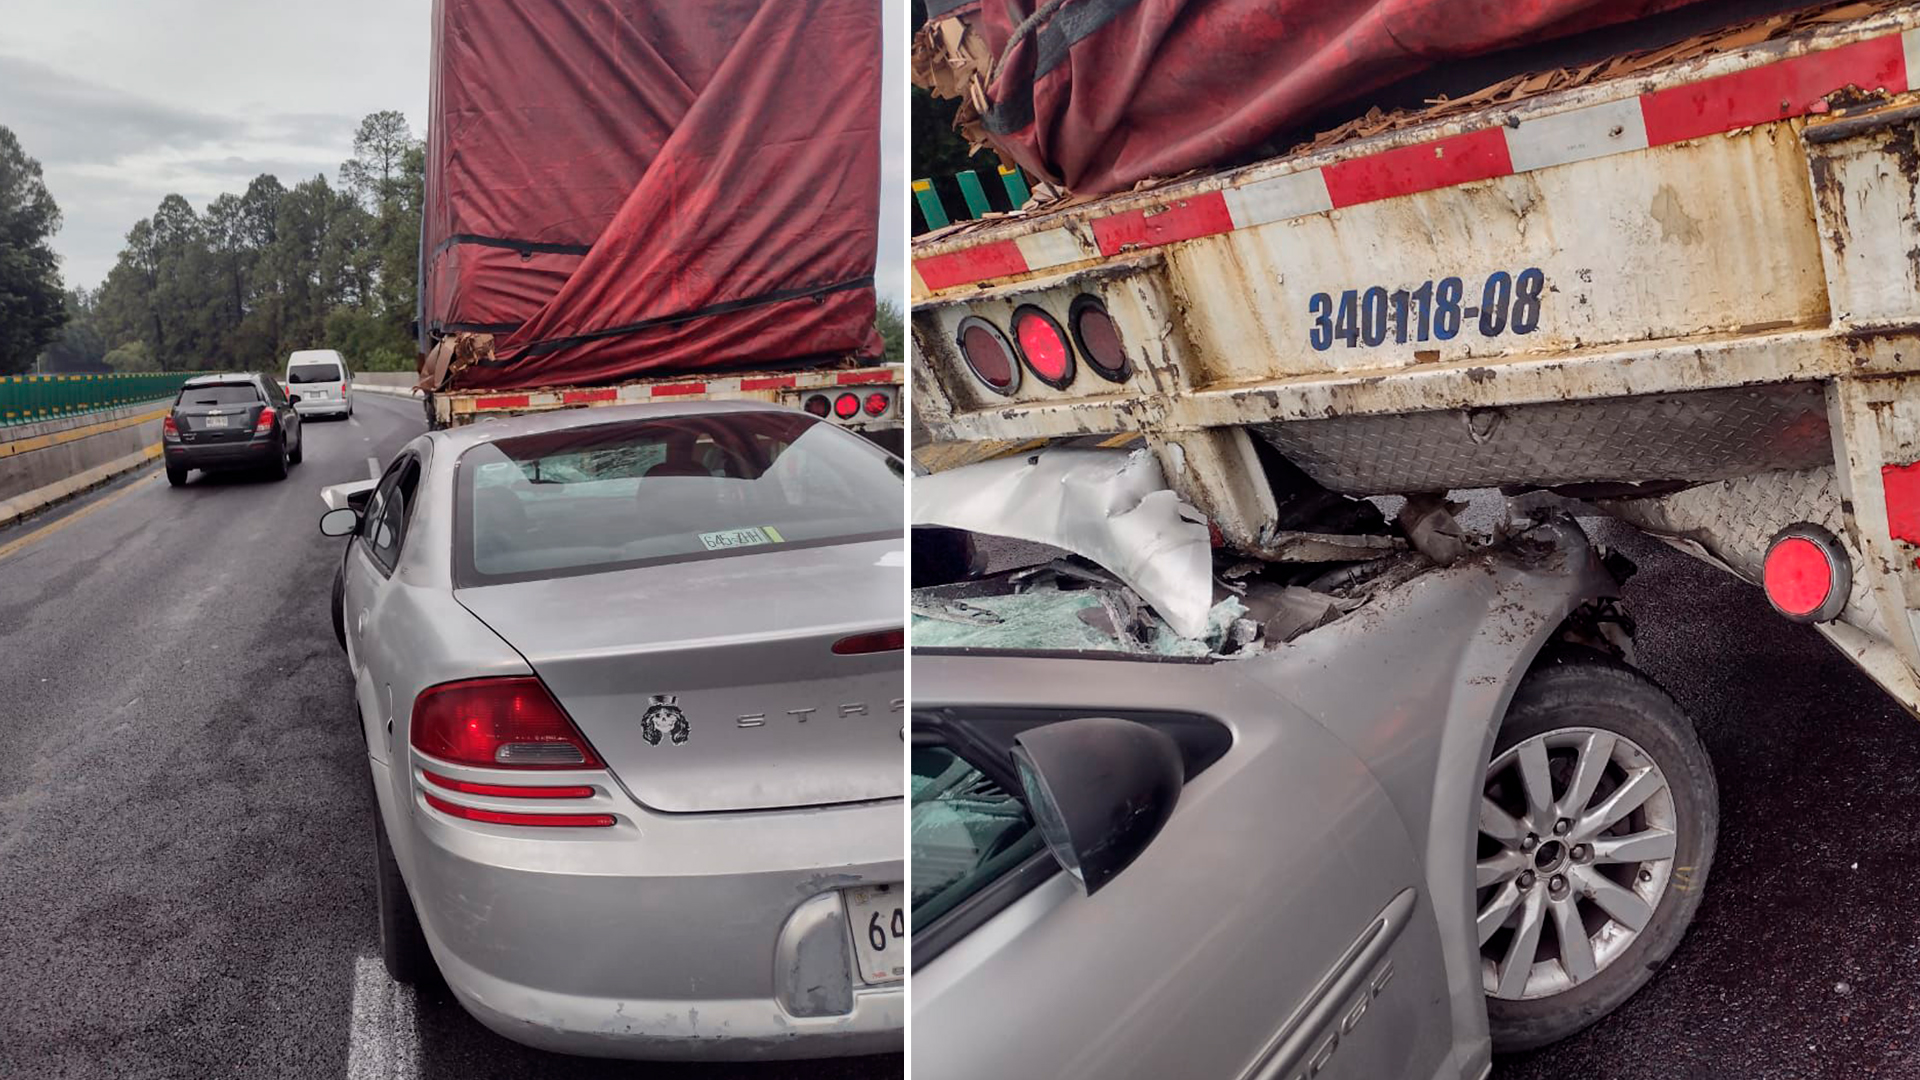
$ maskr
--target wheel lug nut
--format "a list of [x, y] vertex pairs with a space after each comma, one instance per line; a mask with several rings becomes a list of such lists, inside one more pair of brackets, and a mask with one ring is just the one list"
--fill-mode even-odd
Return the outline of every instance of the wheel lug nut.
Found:
[[1530, 889], [1535, 884], [1536, 878], [1535, 873], [1530, 870], [1522, 873], [1519, 877], [1518, 884], [1521, 889]]
[[1570, 820], [1564, 818], [1557, 821], [1553, 828], [1554, 834], [1562, 836], [1567, 834], [1570, 830], [1571, 826]]
[[1521, 846], [1521, 850], [1526, 853], [1532, 853], [1537, 847], [1539, 842], [1537, 837], [1532, 834], [1528, 834], [1522, 841]]
[[1573, 846], [1570, 853], [1572, 858], [1578, 862], [1585, 862], [1590, 858], [1591, 852], [1587, 845], [1582, 844]]

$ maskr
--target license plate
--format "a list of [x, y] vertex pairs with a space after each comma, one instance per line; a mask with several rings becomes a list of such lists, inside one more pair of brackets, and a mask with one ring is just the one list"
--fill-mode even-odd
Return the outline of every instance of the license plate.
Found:
[[228, 417], [221, 415], [208, 415], [203, 418], [203, 427], [208, 429], [225, 428], [229, 427], [229, 422]]
[[842, 890], [862, 981], [870, 985], [898, 982], [905, 978], [905, 942], [904, 891], [899, 885], [882, 885]]

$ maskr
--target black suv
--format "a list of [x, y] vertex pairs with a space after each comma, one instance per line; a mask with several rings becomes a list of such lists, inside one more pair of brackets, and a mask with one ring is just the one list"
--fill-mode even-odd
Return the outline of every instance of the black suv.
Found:
[[287, 395], [277, 381], [254, 374], [200, 376], [184, 384], [163, 427], [165, 467], [170, 485], [183, 486], [191, 469], [264, 468], [279, 480], [285, 478], [291, 465], [301, 463], [303, 447], [301, 420], [293, 405], [299, 401], [298, 395]]

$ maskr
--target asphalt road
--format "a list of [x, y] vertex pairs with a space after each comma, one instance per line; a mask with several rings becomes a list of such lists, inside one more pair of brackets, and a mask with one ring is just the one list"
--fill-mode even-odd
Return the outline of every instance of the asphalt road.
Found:
[[[1595, 540], [1628, 554], [1640, 568], [1624, 590], [1628, 609], [1637, 618], [1640, 666], [1669, 689], [1695, 722], [1714, 762], [1723, 811], [1719, 845], [1704, 901], [1687, 938], [1655, 979], [1615, 1013], [1579, 1035], [1534, 1053], [1496, 1059], [1493, 1080], [1839, 1080], [1920, 1077], [1920, 723], [1899, 708], [1812, 630], [1776, 616], [1759, 590], [1606, 518], [1582, 518]], [[1046, 559], [1052, 548], [990, 539], [982, 544], [993, 571]], [[1476, 499], [1462, 517], [1472, 527], [1491, 528], [1498, 499]]]
[[171, 490], [155, 468], [0, 535], [0, 1078], [378, 1077], [511, 1078], [624, 1076], [823, 1080], [901, 1076], [899, 1056], [766, 1065], [644, 1066], [545, 1055], [500, 1038], [471, 1019], [443, 987], [418, 993], [393, 986], [380, 966], [373, 899], [371, 794], [344, 661], [333, 639], [327, 606], [339, 542], [318, 534], [319, 487], [364, 478], [423, 427], [417, 402], [360, 394], [353, 422], [309, 422], [305, 458], [287, 481], [196, 475], [185, 489]]

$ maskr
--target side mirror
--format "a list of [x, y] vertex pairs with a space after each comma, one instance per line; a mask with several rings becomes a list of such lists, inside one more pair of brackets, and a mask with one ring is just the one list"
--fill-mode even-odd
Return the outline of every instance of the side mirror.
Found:
[[287, 394], [289, 405], [297, 405], [302, 400], [300, 396], [296, 394]]
[[344, 507], [327, 511], [320, 519], [320, 530], [325, 536], [336, 537], [351, 535], [358, 529], [361, 518], [359, 510], [350, 507]]
[[1171, 815], [1184, 782], [1185, 763], [1177, 742], [1166, 733], [1135, 721], [1105, 717], [1088, 717], [1038, 727], [1019, 734], [1012, 753], [1029, 807], [1053, 855], [1091, 896], [1130, 864], [1146, 849]]

